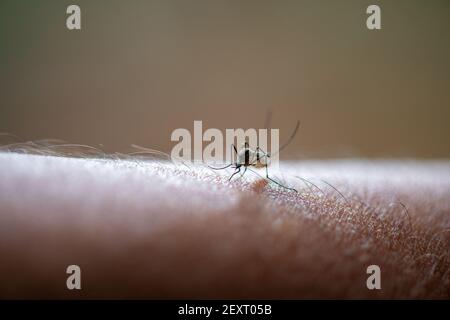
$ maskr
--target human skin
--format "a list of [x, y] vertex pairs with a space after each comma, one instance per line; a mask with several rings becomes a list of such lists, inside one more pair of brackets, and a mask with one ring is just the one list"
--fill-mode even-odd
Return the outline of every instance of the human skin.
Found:
[[[450, 298], [450, 162], [378, 161], [319, 161], [282, 163], [281, 167], [285, 184], [297, 189], [298, 193], [282, 189], [272, 183], [267, 184], [252, 172], [247, 172], [245, 177], [227, 181], [232, 171], [213, 171], [202, 165], [185, 166], [164, 162], [137, 160], [87, 159], [2, 152], [0, 159], [0, 298], [384, 298]], [[81, 267], [82, 290], [66, 289], [66, 267], [74, 264]], [[381, 269], [381, 290], [369, 290], [366, 285], [368, 265], [378, 265]]]

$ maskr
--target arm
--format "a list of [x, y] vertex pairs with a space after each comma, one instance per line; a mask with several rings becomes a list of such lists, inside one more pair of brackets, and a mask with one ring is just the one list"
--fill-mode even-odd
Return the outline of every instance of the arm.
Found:
[[[212, 171], [204, 167], [177, 167], [168, 163], [83, 159], [0, 153], [0, 298], [68, 298], [115, 297], [138, 298], [372, 298], [449, 297], [450, 191], [450, 164], [416, 163], [315, 162], [285, 165], [283, 174], [299, 193], [285, 191], [270, 183], [262, 190], [253, 189], [254, 176], [228, 183], [228, 173]], [[66, 290], [66, 266], [78, 264], [82, 271], [82, 291]], [[367, 265], [380, 265], [382, 274], [382, 290], [367, 290]], [[312, 185], [295, 177], [307, 178]]]

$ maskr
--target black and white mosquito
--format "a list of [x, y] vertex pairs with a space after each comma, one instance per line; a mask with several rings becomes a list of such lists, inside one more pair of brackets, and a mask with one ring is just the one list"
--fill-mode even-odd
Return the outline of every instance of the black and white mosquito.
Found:
[[[297, 190], [286, 186], [269, 177], [268, 164], [268, 160], [270, 159], [271, 155], [263, 150], [258, 146], [254, 150], [250, 148], [249, 143], [245, 142], [241, 150], [239, 152], [234, 144], [231, 145], [232, 153], [233, 155], [233, 150], [236, 158], [235, 162], [223, 167], [218, 168], [209, 166], [208, 167], [214, 170], [221, 170], [232, 167], [231, 168], [235, 169], [234, 173], [230, 176], [229, 181], [237, 174], [240, 173], [243, 167], [242, 177], [246, 173], [247, 169], [258, 174], [249, 167], [257, 168], [261, 168], [265, 167], [266, 174], [266, 178], [272, 182], [285, 189], [297, 192]], [[295, 136], [298, 130], [300, 125], [300, 121], [297, 121], [296, 127], [288, 140], [277, 150], [275, 154], [281, 152], [292, 140]]]

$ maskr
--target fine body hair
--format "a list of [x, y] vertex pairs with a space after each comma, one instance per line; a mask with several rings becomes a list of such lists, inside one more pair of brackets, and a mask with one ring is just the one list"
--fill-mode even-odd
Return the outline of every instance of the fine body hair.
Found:
[[[278, 178], [299, 192], [291, 192], [253, 174], [228, 182], [228, 171], [218, 172], [201, 165], [176, 165], [164, 159], [164, 154], [154, 150], [140, 148], [132, 154], [106, 154], [98, 149], [46, 140], [46, 141], [3, 145], [0, 154], [0, 297], [5, 298], [273, 298], [450, 298], [450, 164], [446, 162], [380, 161], [297, 161], [284, 163]], [[83, 290], [76, 292], [65, 289], [66, 266], [77, 263], [82, 270]], [[381, 268], [381, 290], [369, 290], [366, 285], [367, 269], [372, 264]]]

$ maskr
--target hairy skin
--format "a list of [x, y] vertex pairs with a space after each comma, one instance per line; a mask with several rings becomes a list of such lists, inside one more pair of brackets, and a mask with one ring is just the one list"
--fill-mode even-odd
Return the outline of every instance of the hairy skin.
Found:
[[[285, 183], [296, 188], [299, 194], [284, 190], [248, 172], [244, 178], [227, 183], [231, 171], [214, 172], [202, 166], [187, 167], [153, 161], [89, 159], [32, 155], [0, 152], [0, 298], [387, 298], [450, 298], [450, 162], [333, 161], [288, 163], [282, 166]], [[66, 267], [73, 263], [82, 268], [82, 291], [66, 289]], [[368, 290], [366, 286], [366, 267], [373, 264], [381, 266], [381, 290]], [[307, 183], [296, 176], [308, 179], [317, 186]]]

